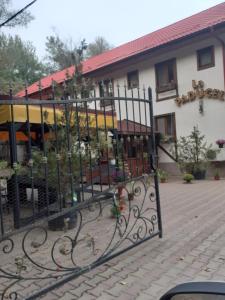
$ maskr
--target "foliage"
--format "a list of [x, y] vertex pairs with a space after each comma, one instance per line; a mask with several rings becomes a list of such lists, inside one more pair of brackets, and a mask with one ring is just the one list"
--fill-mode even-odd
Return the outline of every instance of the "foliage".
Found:
[[188, 173], [184, 174], [183, 179], [185, 181], [188, 183], [192, 183], [191, 182], [194, 178], [195, 177], [191, 174]]
[[111, 213], [113, 217], [120, 217], [121, 213], [121, 210], [119, 206], [114, 204], [111, 209]]
[[64, 69], [72, 66], [78, 64], [79, 56], [78, 52], [79, 48], [75, 46], [72, 40], [64, 41], [57, 35], [53, 36], [49, 36], [47, 37], [46, 46], [46, 50], [48, 54], [46, 58], [47, 58], [48, 66], [50, 72], [51, 72]]
[[27, 168], [23, 166], [19, 163], [14, 163], [12, 168], [9, 164], [8, 161], [2, 160], [0, 162], [0, 178], [10, 179], [9, 178], [16, 173], [18, 174], [16, 175], [23, 175], [24, 171], [25, 173], [27, 172]]
[[[49, 72], [52, 72], [63, 69], [68, 68], [74, 65], [78, 65], [80, 59], [89, 58], [104, 52], [112, 48], [106, 40], [102, 37], [97, 37], [94, 42], [87, 45], [85, 40], [82, 40], [79, 46], [76, 45], [71, 38], [67, 40], [63, 40], [56, 34], [47, 37], [46, 46], [46, 50], [48, 54], [46, 58], [47, 60], [48, 68]], [[87, 50], [85, 54], [82, 50]], [[82, 58], [80, 57], [82, 53]]]
[[1, 161], [0, 162], [0, 170], [6, 169], [8, 166], [8, 162], [3, 160]]
[[214, 178], [216, 179], [220, 179], [220, 175], [219, 170], [216, 170], [214, 174]]
[[157, 172], [159, 178], [161, 182], [165, 182], [166, 181], [168, 177], [168, 173], [164, 170], [158, 169]]
[[[16, 13], [18, 11], [11, 9], [11, 0], [1, 0], [0, 3], [0, 23], [2, 23], [8, 19]], [[26, 26], [32, 19], [33, 21], [33, 17], [28, 11], [24, 11], [24, 12], [20, 14], [6, 25], [4, 25], [10, 27], [21, 26]]]
[[98, 55], [108, 50], [112, 49], [112, 47], [107, 41], [104, 37], [99, 36], [95, 38], [94, 42], [88, 44], [87, 51], [87, 57], [90, 58], [90, 57]]
[[9, 87], [9, 81], [12, 85], [13, 89], [15, 92], [23, 88], [24, 82], [30, 84], [36, 81], [41, 77], [45, 75], [45, 68], [41, 62], [38, 59], [35, 52], [35, 48], [33, 46], [30, 42], [23, 42], [19, 36], [17, 35], [14, 37], [1, 34], [0, 37], [0, 72], [1, 88], [1, 92], [5, 92], [8, 93]]
[[208, 160], [212, 160], [216, 159], [217, 153], [220, 151], [218, 150], [212, 149], [208, 149], [207, 153], [206, 151], [206, 156]]
[[206, 141], [205, 140], [205, 136], [201, 134], [197, 127], [194, 127], [192, 131], [189, 135], [185, 137], [183, 136], [178, 139], [177, 144], [177, 150], [178, 162], [182, 171], [184, 170], [188, 173], [192, 174], [197, 171], [205, 170], [207, 166], [208, 159], [207, 154], [212, 148], [212, 145], [208, 145]]
[[[61, 192], [63, 195], [64, 200], [71, 199], [71, 181], [73, 182], [73, 186], [79, 185], [81, 178], [79, 177], [84, 175], [86, 167], [91, 167], [97, 163], [103, 151], [112, 147], [111, 142], [108, 137], [106, 132], [100, 129], [95, 128], [95, 118], [91, 119], [87, 119], [86, 113], [82, 114], [80, 112], [86, 112], [88, 108], [87, 102], [84, 102], [82, 106], [79, 103], [77, 107], [74, 107], [73, 103], [67, 103], [66, 106], [62, 105], [62, 115], [57, 120], [57, 144], [55, 138], [55, 127], [49, 124], [47, 116], [45, 116], [45, 122], [48, 126], [49, 136], [53, 138], [45, 142], [45, 148], [42, 150], [36, 150], [33, 156], [34, 164], [34, 176], [44, 179], [47, 171], [47, 175], [52, 185], [57, 187], [58, 177], [60, 177], [61, 187]], [[89, 93], [90, 86], [88, 85], [87, 81], [83, 80], [81, 75], [83, 52], [85, 49], [85, 45], [83, 41], [79, 49], [76, 64], [75, 73], [71, 76], [68, 75], [64, 87], [63, 95], [59, 93], [58, 97], [62, 97], [66, 100], [69, 97], [78, 97], [78, 95], [82, 96], [86, 93]], [[89, 128], [87, 128], [87, 123], [89, 124]], [[83, 174], [81, 174], [81, 169], [83, 170]], [[44, 167], [47, 163], [47, 168]]]
[[[65, 81], [63, 85], [57, 84], [55, 81], [55, 98], [58, 99], [68, 99], [69, 97], [73, 99], [80, 98], [78, 97], [84, 98], [88, 98], [93, 88], [93, 84], [92, 80], [88, 78], [84, 78], [84, 76], [82, 76], [82, 67], [83, 67], [82, 63], [84, 56], [84, 52], [86, 49], [86, 45], [85, 40], [83, 40], [80, 45], [77, 49], [76, 56], [74, 54], [74, 71], [72, 75], [67, 72]], [[84, 108], [88, 107], [88, 103], [86, 103]]]
[[165, 135], [161, 133], [159, 133], [159, 139], [158, 137], [159, 141], [159, 142], [169, 144], [174, 142], [174, 137], [170, 135]]
[[[71, 194], [71, 179], [74, 186], [79, 185], [80, 181], [81, 171], [81, 167], [85, 174], [85, 169], [98, 163], [100, 153], [99, 153], [97, 144], [99, 142], [100, 152], [110, 145], [101, 142], [101, 140], [96, 138], [97, 134], [96, 130], [92, 125], [91, 120], [89, 123], [89, 132], [91, 139], [87, 139], [88, 134], [86, 126], [87, 121], [85, 116], [80, 115], [78, 119], [76, 119], [76, 112], [74, 109], [73, 105], [68, 104], [68, 118], [70, 126], [66, 127], [65, 125], [66, 112], [64, 112], [60, 119], [57, 120], [57, 145], [54, 136], [54, 128], [49, 127], [50, 134], [48, 135], [54, 137], [45, 142], [45, 147], [43, 150], [37, 149], [32, 153], [33, 165], [33, 177], [41, 179], [45, 179], [45, 173], [47, 167], [47, 174], [51, 186], [55, 186], [57, 189], [58, 180], [60, 177], [61, 188], [61, 192], [65, 200], [70, 198]], [[99, 128], [98, 136], [103, 136], [101, 131]], [[70, 145], [67, 144], [68, 140], [70, 141]], [[77, 127], [79, 127], [79, 132], [78, 134]], [[70, 164], [71, 166], [71, 172], [70, 169]]]

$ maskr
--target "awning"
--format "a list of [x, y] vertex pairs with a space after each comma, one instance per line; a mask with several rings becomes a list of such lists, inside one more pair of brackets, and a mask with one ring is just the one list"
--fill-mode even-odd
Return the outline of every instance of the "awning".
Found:
[[[78, 110], [78, 116], [81, 121], [80, 126], [86, 126], [86, 120], [88, 115], [88, 124], [90, 128], [117, 128], [117, 118], [115, 113], [107, 112], [105, 114], [101, 111], [97, 110], [97, 125], [96, 122], [96, 111], [89, 109], [87, 115], [85, 110]], [[27, 122], [27, 109], [26, 105], [13, 105], [13, 119], [15, 123], [23, 123]], [[40, 106], [34, 105], [28, 105], [29, 119], [30, 124], [41, 124], [41, 110]], [[11, 107], [10, 105], [0, 105], [0, 124], [4, 124], [8, 122], [12, 122]], [[43, 122], [47, 124], [51, 125], [55, 124], [54, 119], [54, 112], [53, 108], [43, 106], [42, 109]], [[62, 124], [63, 111], [60, 109], [55, 109], [56, 118], [57, 122]], [[71, 114], [71, 126], [75, 122], [77, 118], [77, 114], [74, 109]]]
[[[16, 132], [16, 140], [19, 141], [28, 141], [28, 136], [22, 132], [20, 131], [18, 132]], [[7, 131], [0, 131], [0, 141], [7, 142], [5, 141], [9, 141], [9, 132]], [[36, 134], [35, 132], [31, 132], [30, 135], [32, 139], [36, 139]]]

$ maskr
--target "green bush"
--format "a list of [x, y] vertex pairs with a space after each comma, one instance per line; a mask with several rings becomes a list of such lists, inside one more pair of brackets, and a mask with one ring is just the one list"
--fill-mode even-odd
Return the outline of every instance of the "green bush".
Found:
[[187, 183], [191, 183], [191, 182], [194, 178], [195, 177], [191, 174], [187, 173], [185, 175], [184, 173], [183, 180]]
[[210, 149], [206, 152], [206, 156], [208, 160], [212, 160], [216, 159], [216, 158], [218, 151], [219, 150]]
[[193, 174], [197, 172], [203, 171], [207, 170], [208, 162], [214, 158], [217, 152], [212, 149], [212, 145], [207, 143], [205, 136], [201, 134], [201, 133], [195, 125], [192, 131], [188, 136], [182, 136], [178, 139], [176, 147], [173, 152], [177, 154], [178, 163], [182, 172], [186, 172], [188, 174]]

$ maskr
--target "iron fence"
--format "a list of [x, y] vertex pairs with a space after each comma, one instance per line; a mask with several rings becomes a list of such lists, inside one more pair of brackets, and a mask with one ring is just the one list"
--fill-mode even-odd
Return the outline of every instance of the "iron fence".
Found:
[[[13, 298], [32, 299], [98, 265], [154, 236], [162, 234], [158, 181], [156, 171], [155, 138], [151, 89], [143, 90], [141, 98], [139, 88], [136, 97], [131, 89], [131, 96], [128, 98], [126, 86], [121, 90], [118, 85], [115, 92], [98, 98], [93, 90], [92, 97], [81, 99], [71, 99], [66, 92], [62, 100], [56, 100], [54, 86], [52, 86], [52, 100], [43, 100], [41, 90], [39, 99], [29, 99], [26, 91], [24, 98], [15, 99], [10, 91], [9, 100], [0, 100], [0, 140], [2, 149], [8, 145], [10, 159], [0, 161], [0, 218], [1, 233], [0, 238], [1, 254], [0, 280], [3, 280], [2, 299], [9, 297]], [[34, 289], [31, 296], [26, 291], [26, 282], [31, 282], [37, 286], [38, 292]]]

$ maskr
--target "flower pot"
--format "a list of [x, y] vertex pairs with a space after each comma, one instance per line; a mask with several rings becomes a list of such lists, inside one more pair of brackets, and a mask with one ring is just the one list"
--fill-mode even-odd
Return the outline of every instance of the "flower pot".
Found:
[[214, 178], [214, 180], [220, 180], [220, 176], [219, 175], [215, 175]]
[[219, 144], [219, 148], [223, 148], [224, 146], [224, 144]]
[[206, 170], [196, 170], [198, 171], [194, 171], [193, 174], [194, 178], [197, 180], [204, 180], [206, 176]]
[[192, 183], [192, 180], [185, 180], [185, 183], [189, 184]]
[[166, 182], [166, 178], [160, 178], [160, 181], [161, 183], [165, 183]]

